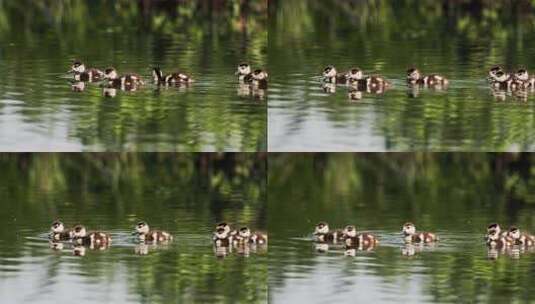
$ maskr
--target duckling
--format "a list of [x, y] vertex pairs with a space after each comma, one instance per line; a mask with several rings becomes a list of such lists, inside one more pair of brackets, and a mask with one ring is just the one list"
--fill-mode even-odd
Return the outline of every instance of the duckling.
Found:
[[164, 77], [163, 72], [160, 68], [157, 67], [153, 68], [153, 78], [155, 83], [160, 84], [189, 84], [193, 82], [193, 79], [189, 76], [183, 73], [178, 72], [166, 75]]
[[508, 90], [512, 82], [512, 76], [508, 74], [503, 71], [496, 71], [493, 79], [494, 79], [491, 83], [492, 88], [500, 90]]
[[268, 73], [260, 69], [256, 69], [252, 74], [252, 86], [259, 89], [267, 89], [268, 82], [267, 81], [268, 77]]
[[519, 228], [512, 226], [509, 230], [507, 236], [512, 239], [515, 245], [521, 245], [529, 247], [535, 245], [535, 242], [534, 237], [528, 234], [522, 233], [520, 232]]
[[[232, 239], [234, 237], [238, 234], [238, 231], [236, 229], [232, 229], [230, 225], [229, 224], [225, 222], [221, 222], [216, 225], [215, 230], [216, 232], [219, 228], [223, 228], [224, 229], [226, 233], [228, 233], [230, 238]], [[214, 238], [215, 236], [215, 231], [214, 233]]]
[[346, 74], [343, 73], [339, 74], [334, 66], [328, 66], [324, 69], [323, 74], [323, 81], [327, 83], [340, 84], [346, 84], [347, 82]]
[[54, 241], [64, 241], [69, 240], [72, 238], [71, 234], [71, 230], [66, 230], [63, 223], [61, 221], [57, 220], [53, 222], [51, 226], [50, 239]]
[[348, 91], [348, 99], [351, 101], [358, 101], [362, 99], [363, 97], [363, 92], [360, 90], [354, 88], [350, 88]]
[[433, 233], [427, 232], [416, 232], [416, 230], [415, 225], [409, 222], [408, 222], [403, 225], [402, 232], [406, 243], [430, 243], [438, 241], [439, 239], [437, 235]]
[[238, 246], [248, 244], [250, 241], [251, 236], [251, 232], [249, 228], [247, 227], [243, 227], [239, 229], [237, 234], [232, 239], [232, 241], [233, 245]]
[[171, 241], [173, 238], [171, 234], [165, 231], [154, 230], [150, 230], [149, 226], [145, 221], [144, 223], [143, 221], [138, 223], [135, 227], [137, 233], [140, 241], [145, 242], [154, 242], [152, 243]]
[[253, 78], [250, 65], [247, 63], [242, 63], [238, 65], [237, 72], [234, 74], [238, 76], [239, 83], [252, 83], [253, 79]]
[[344, 228], [343, 233], [345, 241], [346, 246], [351, 247], [362, 247], [366, 248], [368, 247], [375, 246], [378, 242], [377, 238], [373, 235], [368, 233], [357, 233], [356, 227], [352, 225], [349, 225]]
[[316, 225], [314, 234], [316, 242], [325, 242], [336, 243], [343, 240], [343, 233], [340, 231], [335, 231], [331, 232], [330, 233], [328, 224], [325, 222], [321, 222]]
[[50, 240], [49, 243], [50, 248], [53, 250], [60, 251], [64, 249], [64, 243], [62, 242], [57, 241], [53, 240]]
[[74, 80], [77, 81], [90, 81], [88, 82], [98, 81], [102, 80], [104, 76], [104, 73], [100, 70], [94, 68], [90, 68], [86, 69], [85, 65], [80, 61], [79, 60], [75, 60], [72, 65], [71, 68], [70, 72], [75, 74], [74, 75]]
[[230, 238], [229, 233], [226, 229], [221, 227], [216, 229], [213, 236], [214, 245], [217, 247], [228, 247], [232, 243]]
[[496, 249], [508, 247], [514, 245], [514, 240], [511, 238], [507, 236], [501, 235], [499, 229], [491, 229], [488, 233], [486, 243], [488, 247], [493, 248], [498, 248]]
[[256, 231], [250, 237], [250, 243], [260, 245], [266, 245], [268, 241], [268, 236], [267, 234], [262, 232]]
[[72, 83], [71, 84], [71, 90], [74, 92], [83, 92], [85, 89], [85, 82], [81, 81], [76, 81]]
[[432, 74], [427, 76], [423, 76], [418, 69], [414, 68], [410, 68], [407, 72], [407, 81], [409, 85], [420, 85], [434, 87], [446, 86], [450, 83], [446, 78], [440, 75], [436, 74]]
[[347, 81], [347, 84], [351, 86], [353, 88], [360, 91], [366, 91], [367, 89], [367, 83], [368, 85], [367, 79], [364, 78], [363, 71], [359, 68], [351, 68], [345, 76]]
[[112, 241], [111, 237], [109, 234], [101, 232], [93, 232], [87, 233], [86, 228], [81, 225], [77, 225], [73, 228], [72, 233], [73, 243], [76, 245], [80, 245], [102, 247], [102, 246], [106, 247], [110, 245]]
[[135, 74], [128, 74], [119, 76], [115, 68], [111, 67], [106, 69], [104, 73], [104, 79], [107, 80], [107, 86], [115, 88], [127, 89], [134, 88], [139, 85], [143, 85], [144, 83], [142, 79], [139, 75]]
[[367, 89], [372, 92], [381, 92], [385, 90], [383, 89], [390, 87], [390, 83], [383, 77], [378, 75], [373, 75], [366, 78]]
[[534, 79], [530, 79], [530, 76], [527, 70], [522, 68], [517, 71], [511, 78], [509, 86], [512, 90], [516, 90], [521, 89], [519, 90], [527, 89], [531, 87], [533, 87], [532, 80], [535, 81]]
[[86, 249], [85, 247], [81, 245], [78, 245], [73, 247], [73, 255], [76, 256], [85, 256], [86, 254]]
[[488, 78], [489, 82], [492, 82], [497, 81], [497, 75], [496, 75], [498, 71], [504, 72], [504, 71], [501, 66], [496, 65], [496, 66], [491, 67], [491, 68], [488, 73]]

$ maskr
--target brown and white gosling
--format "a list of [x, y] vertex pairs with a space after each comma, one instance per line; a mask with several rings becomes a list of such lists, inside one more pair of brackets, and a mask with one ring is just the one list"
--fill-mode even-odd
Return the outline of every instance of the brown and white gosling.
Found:
[[76, 225], [73, 229], [71, 233], [73, 242], [76, 245], [81, 245], [95, 247], [106, 247], [111, 245], [112, 240], [110, 235], [106, 233], [102, 232], [93, 232], [87, 233], [86, 228], [81, 225]]
[[403, 237], [405, 242], [408, 243], [430, 243], [435, 242], [439, 240], [439, 238], [435, 233], [425, 232], [417, 232], [416, 229], [415, 225], [412, 223], [408, 222], [403, 225], [402, 230]]
[[165, 231], [155, 230], [151, 230], [149, 226], [146, 222], [143, 221], [138, 223], [135, 227], [136, 232], [140, 241], [145, 242], [150, 242], [154, 243], [171, 241], [173, 238], [171, 234]]
[[407, 81], [409, 85], [419, 85], [433, 87], [443, 87], [448, 85], [449, 83], [448, 79], [440, 75], [436, 74], [432, 74], [425, 76], [416, 68], [411, 68], [407, 70]]
[[520, 245], [528, 247], [530, 247], [535, 245], [535, 237], [532, 235], [525, 233], [521, 233], [519, 228], [512, 226], [507, 233], [507, 236], [512, 239], [515, 245]]
[[104, 78], [108, 87], [118, 88], [127, 90], [144, 84], [144, 82], [140, 76], [136, 74], [127, 74], [119, 76], [116, 69], [112, 67], [105, 69]]
[[314, 237], [316, 242], [319, 242], [336, 243], [344, 240], [343, 231], [336, 230], [331, 232], [329, 229], [328, 223], [324, 222], [321, 222], [316, 225], [314, 233]]
[[152, 72], [154, 83], [159, 84], [173, 84], [177, 85], [184, 84], [189, 84], [193, 83], [193, 79], [188, 75], [180, 72], [171, 73], [171, 74], [164, 75], [162, 70], [158, 67], [154, 67]]
[[64, 225], [61, 221], [57, 220], [52, 223], [51, 228], [50, 236], [49, 236], [52, 241], [66, 241], [71, 239], [72, 238], [71, 234], [71, 230], [67, 229], [65, 229]]
[[374, 235], [367, 233], [358, 233], [356, 227], [352, 225], [349, 225], [344, 228], [343, 233], [345, 241], [346, 246], [351, 247], [363, 247], [365, 248], [372, 247], [378, 244], [378, 239]]

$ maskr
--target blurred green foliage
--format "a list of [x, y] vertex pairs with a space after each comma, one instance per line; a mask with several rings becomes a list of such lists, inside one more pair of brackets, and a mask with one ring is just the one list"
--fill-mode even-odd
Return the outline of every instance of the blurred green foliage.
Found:
[[[338, 299], [346, 299], [369, 288], [371, 294], [382, 296], [384, 291], [392, 286], [402, 286], [400, 290], [393, 290], [391, 296], [404, 295], [414, 301], [443, 303], [476, 302], [490, 302], [501, 303], [522, 302], [535, 294], [535, 288], [532, 282], [534, 257], [533, 252], [526, 252], [518, 260], [505, 255], [494, 261], [489, 260], [483, 238], [487, 224], [497, 222], [506, 227], [516, 225], [524, 231], [535, 232], [535, 155], [528, 153], [501, 154], [497, 153], [325, 153], [290, 154], [270, 154], [268, 170], [268, 226], [271, 236], [269, 264], [270, 270], [270, 294], [279, 300], [285, 296], [296, 296], [307, 282], [335, 280], [320, 291], [311, 291], [313, 295], [326, 296], [332, 290]], [[362, 231], [373, 231], [382, 242], [373, 252], [358, 252], [356, 258], [344, 257], [342, 249], [332, 249], [328, 254], [320, 254], [314, 251], [311, 240], [314, 227], [320, 221], [327, 221], [333, 229], [352, 223]], [[428, 248], [412, 257], [402, 256], [400, 249], [403, 245], [399, 234], [402, 224], [407, 221], [413, 221], [419, 230], [437, 232], [441, 239], [436, 249]], [[415, 290], [407, 286], [419, 286]], [[347, 288], [339, 289], [341, 283]]]
[[[107, 283], [111, 286], [127, 286], [127, 295], [119, 292], [114, 296], [149, 303], [190, 302], [242, 302], [265, 303], [267, 296], [267, 257], [261, 252], [246, 259], [235, 254], [222, 260], [214, 257], [210, 235], [216, 222], [225, 221], [238, 225], [247, 225], [256, 230], [266, 228], [266, 153], [142, 153], [6, 154], [0, 154], [0, 169], [2, 176], [0, 185], [0, 277], [8, 283], [13, 276], [22, 279], [42, 272], [47, 275], [41, 281], [65, 288], [75, 288], [80, 281], [91, 287]], [[47, 239], [42, 236], [48, 232], [50, 223], [57, 218], [62, 219], [68, 227], [80, 222], [90, 229], [99, 229], [112, 233], [114, 242], [111, 248], [102, 252], [89, 251], [84, 258], [71, 260], [68, 249], [56, 255], [48, 246]], [[169, 230], [175, 237], [175, 241], [166, 248], [150, 249], [147, 256], [139, 257], [135, 255], [130, 233], [138, 220], [146, 220], [153, 228]], [[103, 293], [95, 291], [92, 299], [109, 299], [106, 287]], [[42, 292], [43, 286], [24, 286], [30, 292]], [[62, 272], [67, 268], [76, 270], [67, 274]], [[25, 267], [31, 267], [33, 272], [24, 272]]]
[[[293, 135], [293, 143], [315, 135], [308, 132], [327, 124], [328, 129], [322, 132], [336, 135], [287, 146], [326, 151], [340, 145], [347, 150], [435, 151], [533, 151], [535, 122], [534, 118], [533, 93], [524, 99], [509, 97], [503, 102], [491, 93], [485, 78], [489, 67], [499, 63], [512, 70], [522, 66], [532, 70], [535, 66], [535, 7], [532, 1], [521, 1], [364, 0], [360, 1], [314, 0], [274, 1], [269, 5], [269, 64], [277, 83], [284, 87], [285, 95], [272, 93], [270, 100], [273, 121], [282, 122], [277, 131]], [[378, 73], [392, 81], [394, 87], [381, 96], [366, 95], [358, 102], [348, 103], [347, 89], [340, 87], [334, 95], [319, 94], [319, 76], [326, 65], [334, 65], [341, 71], [354, 66], [362, 68], [367, 74]], [[446, 92], [423, 90], [417, 94], [405, 88], [405, 71], [412, 66], [419, 67], [425, 73], [438, 73], [450, 78], [451, 85]], [[283, 148], [286, 138], [277, 134], [273, 144]], [[368, 143], [369, 138], [360, 134], [371, 134], [377, 138], [376, 142]]]
[[[394, 153], [318, 154], [278, 154], [270, 158], [268, 185], [270, 214], [278, 214], [269, 218], [271, 232], [277, 231], [282, 233], [289, 225], [300, 231], [326, 216], [342, 223], [346, 221], [348, 214], [357, 213], [359, 218], [369, 220], [384, 217], [388, 214], [392, 216], [380, 222], [372, 221], [370, 228], [380, 229], [397, 227], [407, 220], [419, 220], [432, 227], [462, 225], [468, 214], [474, 214], [470, 226], [476, 233], [490, 221], [499, 221], [506, 225], [515, 224], [528, 228], [535, 227], [535, 217], [532, 212], [535, 207], [535, 155], [528, 153]], [[291, 202], [292, 208], [285, 207]], [[302, 221], [292, 221], [300, 217]]]
[[[7, 76], [0, 81], [1, 98], [20, 101], [21, 110], [10, 112], [10, 118], [17, 117], [33, 126], [40, 123], [50, 130], [56, 129], [59, 113], [64, 113], [60, 119], [66, 126], [69, 143], [80, 143], [86, 151], [257, 151], [266, 149], [266, 111], [265, 102], [238, 96], [234, 74], [237, 63], [248, 61], [255, 66], [262, 67], [266, 66], [267, 30], [267, 0], [153, 1], [107, 0], [89, 1], [0, 1], [0, 71]], [[61, 78], [76, 57], [91, 67], [105, 68], [113, 65], [122, 73], [136, 72], [148, 79], [153, 66], [161, 66], [164, 71], [179, 70], [192, 75], [196, 82], [191, 89], [154, 90], [150, 84], [136, 92], [120, 92], [115, 99], [104, 98], [100, 89], [89, 85], [82, 94], [73, 94], [66, 79]], [[53, 131], [49, 136], [57, 150], [74, 150], [55, 143]]]

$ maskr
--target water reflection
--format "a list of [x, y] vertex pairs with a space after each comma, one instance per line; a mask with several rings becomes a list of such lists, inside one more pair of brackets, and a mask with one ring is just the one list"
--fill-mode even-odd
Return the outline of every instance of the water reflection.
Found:
[[[18, 303], [32, 301], [42, 303], [66, 303], [75, 299], [80, 302], [148, 303], [193, 302], [209, 303], [222, 301], [263, 303], [267, 302], [267, 255], [251, 249], [246, 259], [234, 253], [221, 260], [214, 256], [210, 235], [214, 223], [226, 219], [253, 227], [265, 228], [265, 155], [249, 154], [210, 154], [128, 153], [124, 154], [96, 153], [76, 153], [72, 154], [0, 154], [0, 169], [3, 177], [0, 182], [1, 202], [4, 212], [0, 212], [0, 273], [0, 295], [5, 303]], [[47, 230], [53, 220], [59, 218], [69, 225], [79, 222], [93, 229], [110, 233], [113, 240], [112, 246], [75, 246], [69, 242], [49, 242]], [[140, 244], [131, 234], [132, 228], [142, 219], [172, 234], [175, 241], [158, 245]], [[225, 278], [214, 286], [214, 278]]]
[[[277, 154], [270, 157], [269, 168], [269, 214], [276, 212], [277, 216], [268, 218], [269, 232], [273, 235], [269, 250], [270, 275], [269, 280], [270, 295], [273, 303], [334, 301], [341, 302], [408, 303], [513, 302], [535, 295], [535, 289], [530, 278], [534, 275], [535, 253], [531, 248], [512, 247], [504, 249], [489, 249], [483, 239], [488, 223], [499, 222], [506, 226], [515, 225], [526, 231], [535, 231], [532, 221], [534, 199], [531, 184], [535, 182], [533, 174], [525, 173], [535, 168], [535, 158], [532, 154], [430, 153], [346, 153], [317, 153], [313, 154]], [[373, 248], [348, 248], [343, 244], [314, 243], [310, 234], [316, 222], [327, 220], [331, 227], [342, 227], [348, 223], [354, 223], [376, 236], [380, 243]], [[399, 228], [406, 221], [412, 221], [420, 231], [434, 231], [441, 239], [435, 244], [405, 244]]]
[[[488, 68], [501, 63], [507, 69], [517, 66], [535, 66], [535, 42], [534, 19], [531, 13], [535, 6], [527, 0], [515, 4], [523, 8], [519, 10], [500, 4], [493, 6], [488, 3], [473, 5], [451, 1], [424, 1], [423, 5], [413, 1], [351, 1], [329, 0], [319, 2], [311, 0], [281, 1], [274, 0], [271, 6], [268, 51], [270, 71], [275, 77], [270, 83], [268, 136], [270, 151], [461, 151], [530, 151], [535, 149], [535, 124], [533, 107], [524, 107], [535, 103], [535, 95], [519, 91], [507, 99], [513, 102], [503, 103], [504, 94], [494, 98], [486, 80]], [[364, 70], [378, 72], [394, 85], [381, 95], [363, 93], [330, 84], [319, 87], [318, 72], [327, 64], [343, 67], [358, 66]], [[419, 66], [423, 71], [438, 72], [449, 79], [449, 87], [440, 86], [407, 88], [406, 73], [408, 66]]]
[[[254, 151], [266, 149], [266, 104], [256, 102], [258, 98], [265, 98], [265, 92], [259, 91], [245, 98], [236, 93], [237, 87], [233, 73], [236, 64], [245, 59], [258, 66], [265, 66], [267, 37], [267, 0], [244, 1], [232, 0], [198, 2], [194, 1], [94, 1], [90, 3], [63, 0], [45, 7], [34, 1], [24, 4], [16, 1], [1, 4], [0, 40], [5, 42], [0, 45], [0, 73], [5, 76], [0, 79], [0, 151]], [[180, 67], [197, 79], [193, 87], [172, 86], [155, 95], [156, 85], [147, 83], [144, 87], [100, 88], [98, 81], [66, 83], [65, 71], [77, 57], [92, 67], [114, 66], [120, 71], [132, 71], [149, 80], [152, 66]], [[68, 80], [75, 78], [70, 74]], [[178, 34], [176, 28], [182, 29]]]

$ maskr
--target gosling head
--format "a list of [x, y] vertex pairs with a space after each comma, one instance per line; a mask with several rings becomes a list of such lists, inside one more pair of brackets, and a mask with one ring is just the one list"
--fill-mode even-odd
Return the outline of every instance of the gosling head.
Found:
[[357, 232], [356, 227], [352, 225], [349, 225], [344, 228], [343, 233], [346, 237], [350, 237], [352, 238], [357, 236]]
[[138, 234], [145, 234], [149, 233], [149, 226], [146, 222], [142, 221], [137, 224], [135, 228]]
[[237, 75], [243, 76], [251, 74], [251, 68], [249, 64], [247, 63], [243, 63], [239, 65], [238, 66], [236, 74]]
[[248, 238], [251, 237], [251, 232], [249, 228], [247, 227], [242, 227], [241, 229], [240, 227], [239, 233], [238, 231], [240, 237], [244, 238]]
[[507, 74], [502, 71], [497, 71], [495, 76], [495, 80], [499, 82], [502, 82], [507, 81], [508, 77]]
[[321, 222], [316, 225], [314, 234], [325, 234], [329, 232], [329, 227], [327, 223], [325, 222]]
[[420, 79], [421, 78], [421, 74], [419, 70], [415, 68], [411, 68], [407, 70], [407, 79], [410, 81], [416, 81]]
[[113, 80], [118, 78], [118, 74], [115, 68], [111, 67], [109, 68], [107, 68], [104, 73], [104, 78], [106, 79]]
[[222, 222], [216, 225], [216, 231], [221, 228], [225, 230], [224, 231], [227, 233], [230, 233], [231, 232], [231, 228], [229, 224], [225, 222]]
[[492, 223], [488, 225], [487, 229], [487, 233], [490, 234], [490, 232], [495, 231], [496, 231], [498, 235], [499, 234], [501, 233], [501, 228], [499, 224], [495, 223]]
[[529, 80], [529, 74], [527, 70], [525, 69], [520, 69], [515, 73], [515, 77], [519, 80], [521, 81], [525, 81]]
[[73, 229], [71, 233], [72, 237], [75, 238], [81, 238], [86, 236], [87, 232], [85, 227], [81, 225], [76, 225]]
[[62, 233], [64, 230], [64, 224], [60, 221], [54, 221], [51, 226], [51, 231], [54, 233]]
[[510, 227], [508, 234], [510, 237], [516, 240], [520, 239], [521, 235], [520, 230], [516, 227], [512, 226], [514, 227]]
[[81, 73], [85, 72], [86, 69], [84, 64], [80, 61], [79, 60], [75, 60], [72, 65], [71, 68], [71, 72], [77, 73]]
[[266, 80], [268, 77], [268, 73], [262, 70], [255, 70], [252, 75], [253, 79], [256, 80]]
[[228, 232], [224, 229], [226, 228], [217, 228], [214, 234], [215, 238], [218, 239], [226, 239], [228, 236]]
[[408, 235], [412, 235], [416, 233], [416, 229], [414, 224], [409, 222], [408, 222], [404, 224], [402, 228], [402, 233], [407, 236]]
[[361, 80], [363, 77], [363, 73], [361, 69], [357, 68], [352, 68], [346, 75], [346, 77], [350, 82], [353, 81]]
[[499, 66], [494, 66], [489, 70], [489, 74], [488, 72], [490, 78], [494, 80], [496, 79], [496, 74], [498, 71], [502, 71], [503, 73], [503, 69]]
[[337, 73], [337, 72], [334, 66], [328, 66], [324, 69], [323, 74], [323, 75], [325, 78], [329, 78], [336, 77]]

